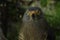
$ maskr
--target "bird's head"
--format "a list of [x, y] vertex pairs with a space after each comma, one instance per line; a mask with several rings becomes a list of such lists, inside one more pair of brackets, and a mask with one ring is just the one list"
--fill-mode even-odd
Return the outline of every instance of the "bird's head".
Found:
[[40, 12], [37, 8], [36, 10], [29, 10], [27, 14], [28, 15], [31, 17], [31, 16], [35, 16], [40, 14]]
[[38, 7], [32, 7], [28, 8], [28, 9], [24, 15], [23, 20], [25, 21], [34, 20], [38, 20], [44, 16], [42, 16], [43, 14], [40, 8]]
[[37, 7], [31, 7], [30, 9], [29, 7], [27, 14], [30, 18], [37, 19], [41, 17], [42, 13], [41, 9]]

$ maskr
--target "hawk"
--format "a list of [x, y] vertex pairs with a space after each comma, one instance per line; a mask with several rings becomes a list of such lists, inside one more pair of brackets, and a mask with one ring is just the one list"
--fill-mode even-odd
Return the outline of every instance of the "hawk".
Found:
[[[19, 37], [18, 40], [54, 40], [54, 38], [53, 31], [51, 31], [49, 27], [47, 22], [46, 21], [44, 17], [44, 15], [41, 9], [42, 8], [36, 7], [30, 7], [30, 9], [29, 7], [23, 17], [22, 21], [22, 25], [19, 33]], [[52, 34], [53, 36], [51, 36]], [[50, 31], [50, 32], [49, 33], [49, 31]]]

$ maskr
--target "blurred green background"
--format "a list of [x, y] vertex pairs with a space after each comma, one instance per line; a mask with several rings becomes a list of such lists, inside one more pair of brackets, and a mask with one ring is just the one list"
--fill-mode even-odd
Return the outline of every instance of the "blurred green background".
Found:
[[[46, 0], [46, 1], [45, 0], [41, 0], [42, 2], [41, 2], [41, 5], [42, 5], [43, 9], [45, 6], [46, 8], [44, 12], [45, 13], [45, 16], [50, 25], [55, 30], [55, 33], [56, 33], [56, 40], [60, 40], [60, 21], [59, 21], [60, 20], [60, 1], [59, 0]], [[47, 4], [47, 5], [46, 5]], [[46, 7], [47, 6], [47, 7]]]
[[[0, 7], [4, 8], [5, 6], [7, 8], [7, 12], [9, 17], [8, 18], [8, 24], [7, 28], [8, 26], [8, 31], [7, 36], [8, 40], [19, 40], [17, 39], [18, 37], [17, 38], [19, 30], [20, 29], [21, 21], [22, 18], [24, 13], [29, 6], [30, 5], [21, 4], [23, 3], [19, 0], [6, 0], [8, 1], [4, 1], [0, 2]], [[38, 4], [42, 6], [41, 7], [46, 19], [50, 25], [55, 31], [56, 35], [56, 40], [60, 40], [60, 0], [40, 0], [40, 4]], [[28, 2], [30, 2], [29, 0]], [[33, 3], [34, 3], [34, 2], [33, 1]], [[6, 3], [6, 4], [5, 5], [5, 3]], [[4, 5], [3, 6], [3, 4], [4, 4]]]

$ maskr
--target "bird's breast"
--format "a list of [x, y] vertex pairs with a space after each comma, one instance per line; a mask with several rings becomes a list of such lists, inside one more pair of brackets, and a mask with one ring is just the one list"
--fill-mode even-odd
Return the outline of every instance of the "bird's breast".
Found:
[[[33, 21], [29, 21], [31, 22], [27, 22], [25, 23], [24, 21], [22, 27], [20, 31], [20, 39], [21, 37], [25, 40], [45, 40], [47, 35], [46, 36], [47, 33], [45, 29], [44, 29], [40, 26], [38, 20], [37, 22]], [[22, 35], [23, 35], [23, 36], [22, 37]]]

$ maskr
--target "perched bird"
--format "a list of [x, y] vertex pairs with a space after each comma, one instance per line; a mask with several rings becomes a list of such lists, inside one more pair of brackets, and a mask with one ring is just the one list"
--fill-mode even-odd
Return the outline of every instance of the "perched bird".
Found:
[[[28, 9], [24, 15], [22, 21], [22, 25], [19, 33], [19, 37], [18, 40], [52, 40], [53, 38], [53, 37], [52, 35], [52, 39], [50, 39], [52, 34], [54, 33], [51, 31], [50, 30], [47, 22], [46, 21], [44, 17], [44, 15], [42, 11], [39, 7], [32, 7], [28, 8]], [[50, 32], [49, 33], [49, 31], [50, 31]], [[51, 34], [50, 35], [50, 33], [51, 33]]]

